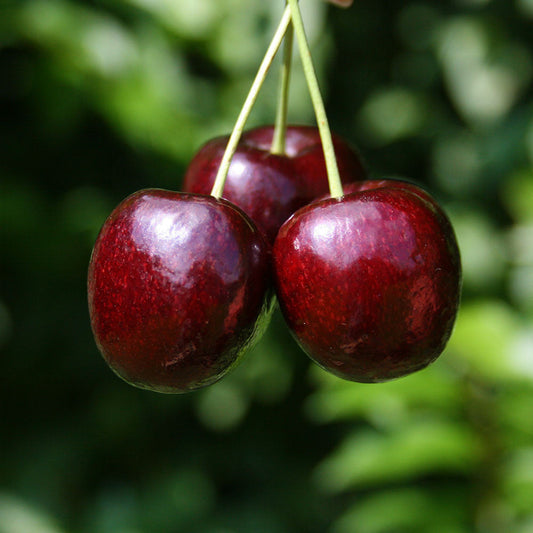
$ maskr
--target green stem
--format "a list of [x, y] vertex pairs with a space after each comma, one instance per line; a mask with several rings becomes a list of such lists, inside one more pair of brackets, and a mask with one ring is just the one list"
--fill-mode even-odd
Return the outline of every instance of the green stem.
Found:
[[327, 117], [311, 55], [298, 2], [298, 0], [287, 0], [291, 10], [292, 21], [297, 41], [303, 68], [314, 109], [321, 139], [324, 153], [330, 192], [331, 196], [335, 198], [339, 198], [343, 196], [343, 191], [332, 140], [331, 132]]
[[232, 158], [235, 152], [246, 122], [250, 114], [274, 58], [280, 46], [291, 20], [291, 10], [287, 5], [277, 29], [260, 66], [231, 134], [219, 168], [211, 193], [212, 197], [221, 198]]
[[279, 93], [277, 111], [274, 134], [271, 149], [271, 154], [284, 155], [286, 150], [286, 137], [290, 79], [292, 64], [293, 42], [294, 31], [291, 23], [288, 28], [285, 36], [284, 45], [284, 55], [281, 73], [280, 89]]

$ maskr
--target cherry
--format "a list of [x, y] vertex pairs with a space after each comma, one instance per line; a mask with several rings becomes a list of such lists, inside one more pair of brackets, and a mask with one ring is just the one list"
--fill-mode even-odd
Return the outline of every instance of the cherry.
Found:
[[411, 182], [406, 181], [399, 178], [383, 178], [379, 179], [370, 179], [362, 182], [346, 184], [343, 188], [344, 194], [348, 194], [354, 192], [358, 192], [380, 188], [394, 188], [406, 190], [420, 197], [431, 205], [434, 210], [438, 211], [441, 218], [441, 222], [443, 226], [443, 230], [454, 235], [454, 232], [452, 224], [440, 205], [427, 191]]
[[228, 371], [265, 328], [271, 309], [270, 248], [252, 221], [238, 208], [226, 201], [207, 196], [179, 193], [155, 189], [147, 189], [134, 193], [117, 206], [105, 222], [95, 244], [89, 267], [88, 280], [89, 308], [92, 328], [98, 347], [110, 367], [123, 379], [136, 386], [161, 392], [182, 393], [214, 383]]
[[[318, 128], [308, 126], [288, 126], [286, 134], [286, 150], [284, 156], [270, 153], [274, 131], [274, 126], [264, 126], [244, 133], [233, 158], [225, 184], [223, 196], [243, 209], [265, 233], [272, 244], [282, 223], [301, 207], [328, 192], [328, 184], [323, 151]], [[229, 137], [219, 137], [208, 142], [199, 150], [190, 163], [185, 175], [184, 190], [193, 193], [210, 194]], [[364, 179], [366, 175], [359, 156], [345, 141], [335, 136], [333, 142], [339, 168], [345, 183]]]
[[380, 188], [394, 188], [403, 189], [419, 196], [431, 204], [435, 209], [439, 210], [446, 219], [447, 218], [438, 202], [426, 191], [420, 187], [410, 182], [397, 178], [382, 178], [380, 179], [369, 179], [361, 182], [345, 184], [343, 187], [344, 194], [349, 194], [354, 192], [358, 192]]
[[379, 382], [403, 376], [425, 367], [440, 355], [451, 333], [460, 298], [461, 272], [459, 252], [451, 224], [442, 210], [428, 194], [414, 185], [380, 179], [366, 185], [367, 189], [337, 198], [322, 199], [300, 209], [280, 229], [273, 248], [274, 274], [280, 307], [293, 334], [305, 352], [323, 368], [338, 376], [352, 381]]

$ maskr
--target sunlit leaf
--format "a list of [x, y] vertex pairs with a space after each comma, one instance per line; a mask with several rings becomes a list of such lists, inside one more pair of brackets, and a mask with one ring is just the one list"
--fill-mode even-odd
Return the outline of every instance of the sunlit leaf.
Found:
[[62, 533], [62, 531], [47, 514], [24, 501], [10, 494], [4, 493], [0, 493], [0, 533]]
[[505, 302], [496, 300], [481, 300], [469, 303], [464, 303], [460, 309], [454, 331], [448, 346], [448, 355], [457, 359], [460, 365], [465, 365], [467, 371], [493, 382], [504, 382], [510, 379], [531, 378], [533, 374], [527, 359], [521, 359], [515, 351], [515, 344], [522, 330], [522, 323], [518, 315]]
[[[461, 404], [461, 388], [454, 375], [449, 373], [440, 363], [410, 376], [378, 385], [370, 384], [358, 384], [327, 376], [321, 376], [323, 384], [309, 399], [305, 407], [312, 419], [321, 422], [364, 419], [380, 426], [395, 426], [403, 424], [411, 415], [412, 411], [424, 411], [430, 409], [435, 411], [454, 412]], [[322, 370], [316, 369], [316, 374], [325, 374]]]
[[422, 419], [409, 422], [391, 432], [362, 431], [354, 433], [341, 444], [316, 470], [315, 477], [318, 484], [327, 491], [336, 492], [352, 488], [373, 487], [385, 483], [413, 480], [421, 476], [433, 474], [467, 474], [475, 469], [480, 458], [481, 449], [476, 437], [469, 428], [460, 425], [433, 419], [427, 420]]

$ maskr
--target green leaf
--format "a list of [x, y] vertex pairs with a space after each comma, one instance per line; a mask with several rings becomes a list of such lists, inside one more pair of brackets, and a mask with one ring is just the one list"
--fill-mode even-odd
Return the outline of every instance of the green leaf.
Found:
[[5, 493], [0, 493], [0, 533], [62, 533], [62, 531], [49, 516], [25, 502], [12, 495]]
[[381, 384], [361, 384], [350, 382], [328, 375], [322, 369], [314, 368], [321, 385], [318, 391], [311, 395], [306, 404], [306, 411], [313, 420], [321, 423], [345, 420], [364, 419], [378, 425], [398, 425], [414, 411], [436, 410], [442, 412], [453, 412], [460, 408], [462, 402], [460, 385], [455, 376], [440, 361], [429, 368], [407, 377]]
[[344, 440], [341, 445], [324, 461], [318, 467], [315, 474], [318, 483], [325, 491], [338, 492], [351, 488], [371, 487], [386, 483], [411, 480], [424, 475], [449, 473], [460, 474], [467, 474], [475, 469], [481, 457], [482, 449], [476, 437], [469, 428], [462, 424], [423, 418], [403, 425], [391, 432], [385, 433], [369, 430], [357, 432]]
[[524, 326], [520, 318], [506, 302], [499, 300], [480, 300], [472, 302], [464, 302], [459, 312], [454, 332], [449, 342], [446, 356], [452, 358], [467, 371], [492, 382], [503, 383], [514, 380], [531, 379], [533, 373], [531, 367], [531, 359], [516, 347]]
[[431, 531], [433, 533], [468, 533], [468, 503], [464, 497], [458, 502], [457, 490], [443, 489], [429, 491], [419, 488], [407, 488], [378, 492], [360, 500], [353, 505], [337, 520], [332, 529], [332, 533], [422, 533]]
[[504, 181], [503, 186], [502, 194], [504, 202], [510, 213], [517, 222], [526, 222], [533, 221], [533, 170], [529, 168], [517, 172]]
[[507, 503], [512, 506], [513, 510], [520, 515], [525, 516], [531, 513], [533, 502], [533, 447], [527, 447], [518, 450], [505, 461], [502, 471], [503, 483], [503, 489]]

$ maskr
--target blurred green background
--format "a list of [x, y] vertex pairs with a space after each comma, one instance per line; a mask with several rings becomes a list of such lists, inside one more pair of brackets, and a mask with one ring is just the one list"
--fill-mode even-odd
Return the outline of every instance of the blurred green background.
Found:
[[[0, 353], [0, 533], [533, 533], [533, 0], [356, 0], [350, 10], [340, 10], [315, 0], [301, 0], [332, 128], [361, 149], [373, 176], [400, 175], [419, 181], [443, 203], [455, 225], [462, 252], [464, 271], [463, 303], [453, 336], [444, 355], [430, 368], [408, 378], [377, 386], [343, 382], [315, 368], [293, 342], [278, 314], [264, 339], [235, 371], [213, 387], [185, 396], [158, 395], [127, 386], [106, 367], [90, 335], [84, 278], [93, 241], [105, 217], [122, 198], [143, 186], [179, 189], [185, 165], [202, 143], [231, 129], [283, 7], [282, 0], [4, 0], [0, 2]], [[313, 123], [313, 114], [297, 60], [291, 94], [291, 122]], [[278, 77], [275, 65], [248, 125], [273, 122]]]

